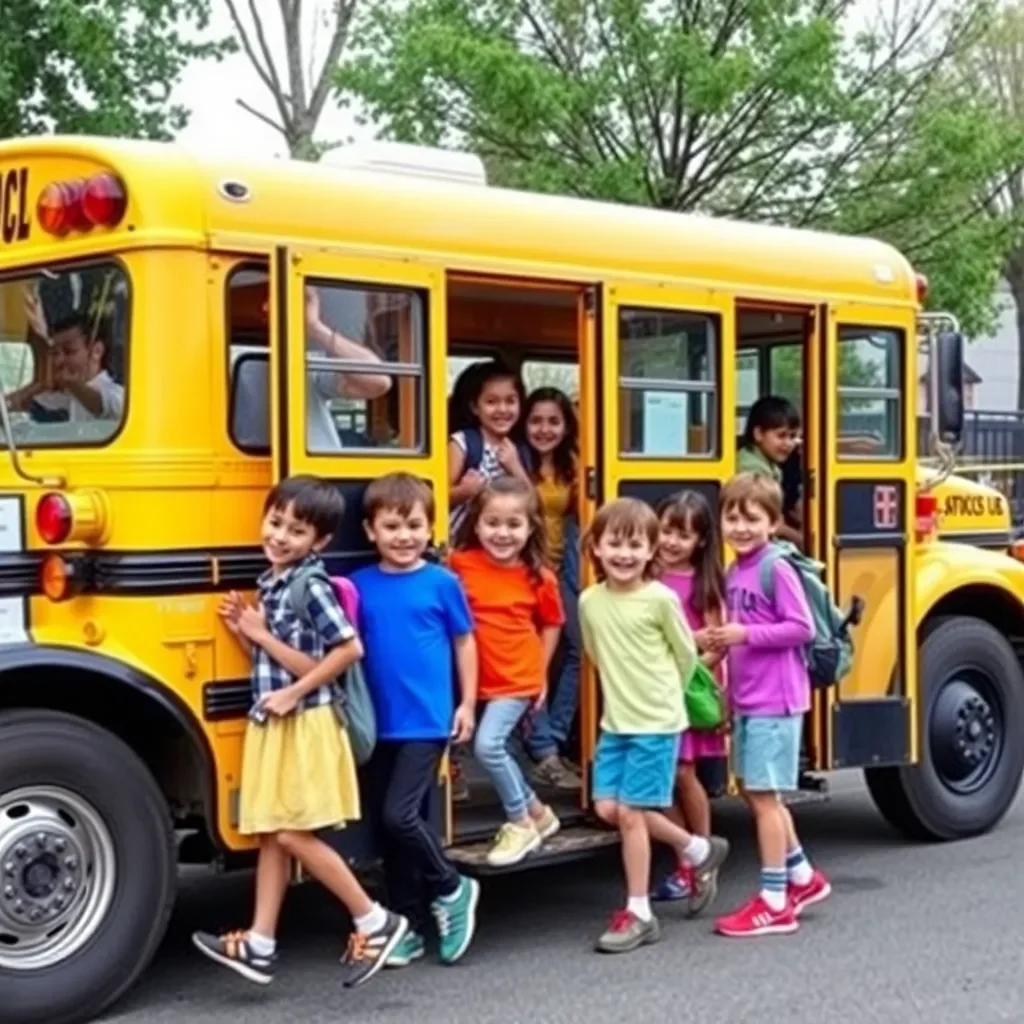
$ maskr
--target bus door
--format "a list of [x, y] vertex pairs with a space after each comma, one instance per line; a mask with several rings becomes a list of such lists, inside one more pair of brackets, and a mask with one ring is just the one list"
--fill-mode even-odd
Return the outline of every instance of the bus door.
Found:
[[[720, 484], [733, 473], [735, 454], [733, 442], [735, 401], [735, 326], [733, 296], [713, 289], [654, 284], [614, 283], [604, 287], [599, 310], [599, 345], [594, 353], [585, 350], [581, 378], [585, 382], [592, 372], [598, 403], [583, 406], [584, 436], [593, 435], [596, 464], [587, 467], [590, 493], [598, 505], [621, 496], [634, 496], [656, 506], [661, 499], [684, 488], [702, 493], [716, 510]], [[715, 791], [724, 786], [724, 764], [717, 779], [708, 780]]]
[[[445, 408], [446, 303], [442, 268], [405, 260], [356, 256], [322, 247], [277, 249], [272, 267], [271, 350], [271, 445], [275, 480], [305, 472], [335, 481], [345, 500], [345, 518], [323, 556], [332, 575], [347, 574], [375, 557], [363, 527], [362, 500], [367, 483], [384, 474], [401, 470], [421, 477], [434, 491], [437, 524], [447, 523]], [[346, 838], [346, 854], [359, 855], [351, 847]]]
[[914, 390], [912, 350], [914, 339], [911, 313], [902, 309], [852, 304], [824, 306], [818, 312], [815, 343], [808, 347], [807, 399], [809, 408], [806, 447], [811, 488], [809, 511], [817, 557], [826, 564], [828, 582], [840, 607], [847, 608], [856, 596], [864, 602], [863, 619], [853, 630], [855, 657], [852, 671], [838, 686], [816, 696], [815, 732], [823, 743], [819, 766], [832, 768], [902, 764], [915, 759], [917, 738], [913, 714], [917, 689], [912, 594], [911, 556], [914, 540]]

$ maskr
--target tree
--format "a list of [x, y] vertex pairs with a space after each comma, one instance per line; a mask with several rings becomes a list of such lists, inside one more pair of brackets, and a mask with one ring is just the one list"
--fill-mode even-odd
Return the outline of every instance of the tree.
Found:
[[[357, 0], [331, 0], [328, 11], [321, 11], [316, 4], [311, 19], [313, 28], [307, 53], [303, 41], [303, 0], [277, 0], [284, 43], [284, 67], [279, 69], [270, 41], [277, 33], [270, 30], [266, 17], [257, 10], [256, 0], [246, 0], [247, 16], [243, 15], [242, 0], [225, 0], [241, 47], [272, 99], [275, 113], [269, 116], [242, 99], [237, 100], [239, 106], [281, 134], [292, 156], [301, 159], [316, 160], [336, 143], [318, 143], [314, 137], [331, 89], [331, 77], [348, 39]], [[326, 53], [317, 71], [315, 56], [317, 40], [323, 27], [327, 29]]]
[[380, 5], [367, 14], [354, 57], [335, 76], [340, 91], [358, 100], [383, 133], [399, 140], [469, 148], [481, 154], [493, 179], [504, 185], [791, 225], [874, 234], [896, 243], [933, 281], [933, 297], [954, 307], [968, 328], [984, 327], [992, 317], [992, 286], [1014, 228], [1006, 219], [984, 217], [982, 188], [1021, 146], [1022, 131], [946, 73], [954, 58], [978, 40], [989, 12], [986, 0], [892, 0], [873, 21], [855, 24], [863, 7], [850, 0], [456, 0], [410, 0], [401, 6]]
[[[1024, 122], [1024, 2], [1005, 4], [987, 33], [961, 63], [966, 91], [981, 92], [990, 97], [1004, 117], [1019, 124]], [[985, 197], [986, 208], [995, 223], [1020, 223], [1024, 218], [1024, 161], [1018, 157], [1009, 159], [996, 175]], [[1016, 233], [1001, 269], [1015, 303], [1018, 339], [1018, 408], [1024, 409], [1024, 238]]]
[[209, 0], [9, 0], [0, 0], [3, 30], [0, 34], [0, 138], [51, 132], [94, 134], [165, 139], [184, 126], [189, 112], [171, 102], [171, 93], [187, 62], [221, 55], [226, 47], [222, 41], [194, 42], [186, 33], [207, 28]]

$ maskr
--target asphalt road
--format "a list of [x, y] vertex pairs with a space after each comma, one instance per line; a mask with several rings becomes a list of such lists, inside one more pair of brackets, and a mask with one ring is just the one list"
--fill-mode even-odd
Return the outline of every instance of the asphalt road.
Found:
[[[662, 942], [630, 955], [610, 957], [594, 954], [591, 945], [620, 899], [621, 886], [615, 857], [485, 883], [478, 937], [463, 963], [446, 969], [428, 959], [401, 971], [388, 971], [360, 991], [343, 991], [332, 968], [341, 948], [341, 918], [321, 892], [311, 885], [292, 893], [280, 939], [283, 961], [273, 986], [261, 990], [197, 957], [187, 941], [192, 929], [246, 923], [250, 898], [248, 877], [188, 877], [166, 943], [146, 976], [106, 1019], [141, 1024], [317, 1022], [448, 1024], [620, 1024], [628, 1020], [681, 1020], [704, 1024], [876, 1024], [987, 1024], [1024, 1020], [1024, 801], [992, 835], [963, 843], [931, 846], [908, 844], [892, 833], [877, 815], [856, 779], [838, 780], [829, 803], [798, 808], [799, 825], [808, 851], [833, 879], [834, 895], [826, 904], [809, 911], [797, 935], [739, 942], [714, 937], [709, 920], [687, 921], [671, 909], [662, 910]], [[756, 883], [754, 847], [741, 809], [727, 806], [718, 814], [718, 827], [735, 845], [716, 908], [731, 909]]]

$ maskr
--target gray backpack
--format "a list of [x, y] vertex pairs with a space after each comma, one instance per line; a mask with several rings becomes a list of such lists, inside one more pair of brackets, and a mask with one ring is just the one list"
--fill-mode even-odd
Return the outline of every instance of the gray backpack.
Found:
[[[359, 766], [366, 765], [373, 753], [377, 740], [377, 726], [374, 708], [361, 662], [357, 660], [350, 665], [341, 680], [332, 684], [332, 705], [342, 728], [347, 732], [355, 761]], [[311, 566], [295, 573], [289, 584], [289, 595], [294, 612], [307, 624], [312, 625], [308, 610], [308, 586], [315, 579], [321, 580], [331, 587], [351, 624], [356, 628], [358, 596], [352, 583], [345, 577], [330, 578], [320, 567]]]

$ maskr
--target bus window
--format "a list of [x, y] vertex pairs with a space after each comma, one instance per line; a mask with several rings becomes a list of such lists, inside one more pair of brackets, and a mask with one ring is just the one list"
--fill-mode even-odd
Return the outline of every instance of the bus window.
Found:
[[316, 281], [307, 283], [307, 336], [306, 341], [307, 395], [306, 440], [309, 453], [321, 454], [344, 449], [382, 449], [411, 452], [421, 452], [425, 433], [425, 298], [413, 289], [382, 287], [338, 282]]
[[528, 395], [535, 390], [542, 387], [550, 387], [558, 389], [571, 399], [575, 400], [579, 393], [579, 367], [577, 363], [566, 360], [528, 358], [522, 364], [521, 373], [525, 389]]
[[841, 327], [839, 335], [838, 425], [839, 457], [848, 460], [898, 459], [902, 449], [901, 410], [901, 372], [902, 332], [877, 328]]
[[803, 390], [803, 343], [794, 344], [774, 345], [769, 349], [769, 393], [787, 399], [802, 416]]
[[717, 448], [715, 380], [717, 321], [708, 315], [651, 309], [622, 309], [619, 317], [620, 403], [620, 449], [622, 454], [664, 458], [711, 455]]
[[743, 433], [750, 409], [760, 395], [760, 383], [761, 351], [758, 347], [739, 351], [737, 355], [737, 411], [735, 432], [738, 436]]
[[108, 442], [118, 433], [124, 418], [126, 403], [124, 380], [128, 327], [127, 323], [128, 277], [118, 264], [109, 261], [73, 268], [67, 268], [6, 280], [0, 286], [0, 378], [10, 413], [15, 442], [21, 447], [90, 445]]

